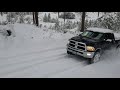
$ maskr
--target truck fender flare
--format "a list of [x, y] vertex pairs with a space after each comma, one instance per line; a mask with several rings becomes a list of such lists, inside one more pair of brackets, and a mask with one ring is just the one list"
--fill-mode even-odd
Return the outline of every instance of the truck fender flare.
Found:
[[95, 52], [100, 52], [101, 54], [101, 48], [97, 48]]

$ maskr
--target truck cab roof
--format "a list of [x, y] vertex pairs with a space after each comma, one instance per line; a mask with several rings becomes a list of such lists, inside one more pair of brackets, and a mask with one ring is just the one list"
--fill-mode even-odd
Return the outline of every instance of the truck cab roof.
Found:
[[87, 30], [96, 32], [105, 33], [113, 33], [113, 30], [100, 28], [88, 28]]
[[115, 38], [115, 40], [120, 40], [120, 33], [113, 32], [115, 31], [113, 30], [100, 28], [96, 28], [92, 27], [94, 28], [88, 28], [87, 30], [96, 32], [105, 33], [113, 33]]

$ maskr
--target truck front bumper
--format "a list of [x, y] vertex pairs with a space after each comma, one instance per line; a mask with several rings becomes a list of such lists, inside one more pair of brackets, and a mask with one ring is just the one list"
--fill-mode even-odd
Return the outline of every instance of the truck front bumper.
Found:
[[72, 48], [67, 45], [67, 51], [68, 51], [76, 55], [78, 55], [82, 56], [86, 58], [93, 58], [95, 52], [82, 51], [74, 48]]

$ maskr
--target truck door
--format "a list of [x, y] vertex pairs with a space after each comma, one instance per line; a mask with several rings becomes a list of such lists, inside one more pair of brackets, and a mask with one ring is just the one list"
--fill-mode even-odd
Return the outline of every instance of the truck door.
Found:
[[112, 40], [111, 41], [109, 46], [111, 47], [109, 48], [114, 48], [115, 46], [115, 38], [113, 33], [109, 33], [108, 35], [108, 39]]
[[104, 36], [102, 43], [102, 47], [104, 50], [108, 50], [109, 49], [113, 46], [114, 40], [113, 36], [114, 37], [111, 33], [105, 33]]

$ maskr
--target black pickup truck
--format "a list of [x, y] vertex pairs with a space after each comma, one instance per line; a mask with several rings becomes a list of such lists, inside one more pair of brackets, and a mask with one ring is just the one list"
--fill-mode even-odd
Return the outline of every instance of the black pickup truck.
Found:
[[73, 54], [82, 56], [86, 58], [88, 58], [90, 64], [93, 63], [94, 63], [100, 60], [101, 55], [105, 50], [109, 50], [110, 49], [115, 48], [115, 49], [120, 51], [120, 34], [116, 33], [113, 32], [113, 30], [98, 28], [88, 28], [88, 29], [84, 31], [84, 32], [77, 36], [73, 37], [70, 39], [69, 40], [67, 44], [67, 53], [69, 54]]

